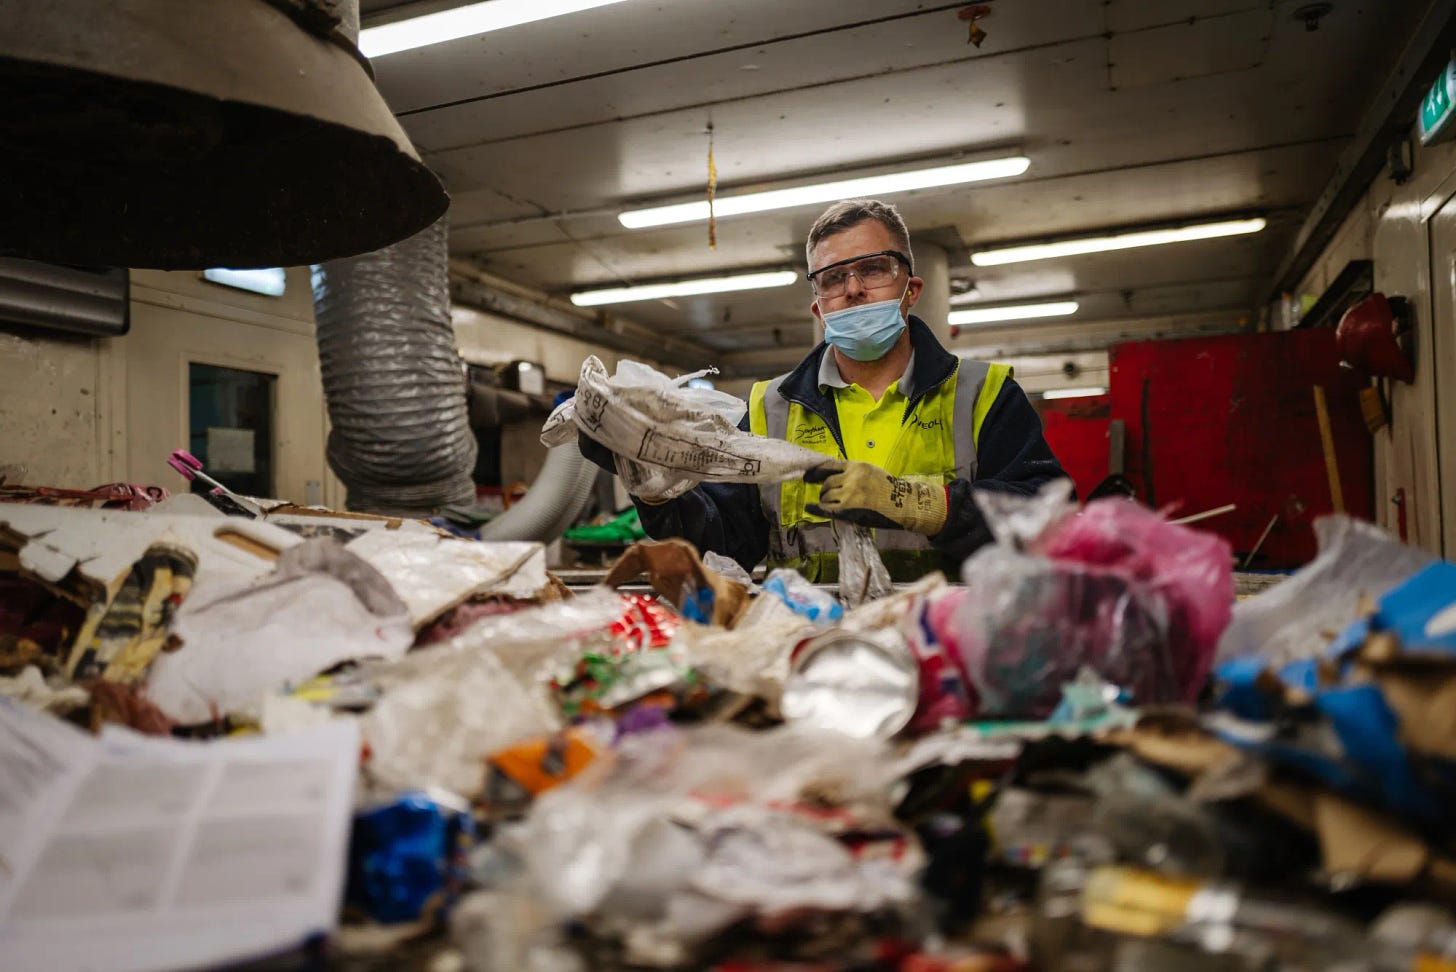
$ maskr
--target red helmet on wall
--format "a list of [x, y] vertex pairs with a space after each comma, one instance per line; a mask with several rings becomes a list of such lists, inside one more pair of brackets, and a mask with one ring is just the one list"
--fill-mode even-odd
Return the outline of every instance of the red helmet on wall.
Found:
[[1342, 361], [1370, 375], [1397, 379], [1406, 383], [1413, 383], [1415, 375], [1411, 362], [1397, 342], [1393, 328], [1397, 319], [1384, 293], [1375, 292], [1349, 308], [1342, 317], [1336, 330], [1336, 346]]

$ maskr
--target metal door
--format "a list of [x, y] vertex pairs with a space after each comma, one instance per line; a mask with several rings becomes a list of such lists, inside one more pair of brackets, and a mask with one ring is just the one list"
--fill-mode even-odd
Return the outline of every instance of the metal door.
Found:
[[1423, 400], [1429, 411], [1425, 417], [1426, 441], [1435, 445], [1435, 457], [1429, 467], [1434, 479], [1426, 491], [1436, 502], [1436, 521], [1426, 532], [1437, 541], [1428, 542], [1422, 537], [1422, 545], [1449, 558], [1456, 557], [1456, 197], [1451, 197], [1429, 220], [1432, 295], [1429, 314], [1422, 313], [1423, 307], [1417, 306], [1414, 340], [1417, 369], [1417, 390], [1425, 384]]

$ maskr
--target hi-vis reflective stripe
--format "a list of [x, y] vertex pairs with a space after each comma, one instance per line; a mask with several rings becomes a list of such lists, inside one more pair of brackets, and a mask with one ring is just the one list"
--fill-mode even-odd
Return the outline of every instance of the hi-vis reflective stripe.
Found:
[[[984, 420], [1012, 371], [1009, 366], [962, 360], [951, 377], [921, 398], [903, 419], [900, 432], [884, 466], [892, 475], [945, 484], [956, 478], [974, 479], [976, 472], [976, 446]], [[760, 486], [761, 501], [770, 524], [769, 563], [796, 566], [810, 576], [822, 577], [827, 571], [805, 560], [835, 556], [839, 544], [828, 521], [807, 511], [806, 507], [817, 500], [819, 486], [798, 480]], [[844, 458], [825, 421], [800, 404], [790, 402], [778, 392], [787, 375], [754, 384], [749, 399], [749, 424], [754, 433], [796, 442], [834, 459]], [[929, 551], [928, 538], [908, 531], [879, 530], [875, 541], [882, 550]]]

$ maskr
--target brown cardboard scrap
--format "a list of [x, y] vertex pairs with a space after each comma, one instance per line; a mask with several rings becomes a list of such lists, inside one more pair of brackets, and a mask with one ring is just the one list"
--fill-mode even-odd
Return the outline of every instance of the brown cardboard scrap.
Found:
[[1143, 719], [1135, 728], [1116, 730], [1106, 735], [1105, 741], [1129, 749], [1145, 761], [1173, 770], [1186, 776], [1197, 777], [1225, 764], [1231, 764], [1240, 760], [1240, 750], [1221, 741], [1191, 723], [1182, 724], [1176, 721]]
[[1326, 790], [1306, 784], [1289, 781], [1270, 781], [1259, 794], [1259, 801], [1292, 822], [1314, 832], [1319, 840], [1324, 868], [1330, 875], [1345, 875], [1365, 881], [1396, 885], [1422, 884], [1435, 894], [1456, 895], [1456, 859], [1429, 844], [1394, 818]]
[[706, 587], [714, 593], [712, 624], [732, 628], [749, 604], [748, 590], [742, 583], [728, 579], [703, 565], [697, 551], [693, 545], [678, 538], [661, 541], [639, 541], [628, 548], [611, 568], [603, 583], [614, 588], [637, 579], [646, 573], [654, 590], [676, 607], [681, 609], [684, 589], [694, 592]]
[[1314, 794], [1314, 817], [1326, 869], [1333, 874], [1350, 873], [1379, 883], [1407, 884], [1422, 877], [1437, 877], [1453, 864], [1448, 860], [1443, 863], [1441, 855], [1418, 837], [1398, 824], [1395, 820], [1336, 795], [1321, 791]]

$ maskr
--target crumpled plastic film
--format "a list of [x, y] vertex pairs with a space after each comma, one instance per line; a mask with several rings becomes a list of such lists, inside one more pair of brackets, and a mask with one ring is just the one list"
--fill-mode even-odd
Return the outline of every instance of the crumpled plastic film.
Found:
[[824, 455], [783, 440], [753, 435], [737, 428], [745, 407], [741, 400], [714, 390], [684, 387], [691, 375], [673, 380], [638, 362], [622, 361], [611, 378], [600, 360], [592, 355], [583, 363], [576, 396], [556, 408], [543, 427], [540, 441], [550, 447], [573, 440], [578, 429], [616, 454], [618, 471], [629, 493], [650, 502], [662, 502], [681, 495], [703, 481], [769, 483], [790, 480], [827, 461]]
[[1071, 480], [1060, 479], [1045, 483], [1034, 495], [980, 489], [973, 492], [973, 498], [997, 544], [1008, 549], [1026, 550], [1062, 520], [1077, 513], [1078, 507], [1073, 497]]
[[832, 520], [839, 545], [839, 598], [846, 607], [853, 608], [863, 603], [886, 596], [893, 591], [893, 585], [874, 541], [873, 531], [866, 527]]
[[751, 575], [736, 561], [715, 551], [708, 551], [702, 555], [702, 563], [706, 568], [731, 580], [736, 581], [752, 592], [756, 592], [758, 588], [752, 579]]
[[734, 727], [714, 726], [686, 731], [664, 730], [625, 737], [612, 760], [601, 760], [570, 782], [541, 795], [527, 820], [510, 835], [539, 894], [561, 918], [586, 916], [600, 908], [628, 908], [640, 914], [660, 907], [688, 887], [711, 851], [700, 834], [684, 831], [681, 824], [709, 823], [716, 807], [747, 801], [763, 808], [825, 799], [869, 818], [889, 822], [893, 766], [883, 744], [793, 727], [755, 733]]
[[609, 627], [621, 617], [624, 609], [621, 595], [604, 587], [595, 587], [575, 597], [505, 614], [481, 617], [463, 631], [423, 651], [417, 651], [392, 664], [369, 667], [370, 681], [385, 688], [422, 676], [438, 666], [438, 657], [443, 654], [488, 652], [495, 655], [519, 683], [534, 690], [557, 673], [558, 666], [573, 666], [585, 649], [609, 647], [616, 639]]
[[536, 693], [528, 692], [491, 651], [449, 652], [433, 650], [419, 674], [389, 688], [362, 721], [362, 732], [371, 754], [367, 765], [373, 778], [386, 786], [402, 789], [441, 787], [470, 799], [484, 786], [487, 755], [522, 739], [556, 731], [562, 724]]
[[1363, 616], [1362, 597], [1373, 600], [1436, 559], [1430, 553], [1405, 545], [1375, 525], [1339, 514], [1318, 518], [1314, 525], [1319, 551], [1314, 560], [1288, 579], [1259, 595], [1235, 605], [1231, 621], [1218, 643], [1217, 660], [1259, 656], [1272, 668], [1322, 654], [1331, 635]]
[[962, 573], [968, 589], [951, 619], [951, 630], [965, 670], [977, 693], [980, 716], [995, 718], [1046, 718], [1061, 700], [1061, 687], [1085, 665], [1116, 686], [1129, 690], [1137, 703], [1170, 702], [1181, 697], [1169, 655], [1166, 606], [1125, 577], [993, 546], [984, 548], [967, 561]]
[[692, 878], [693, 890], [726, 902], [771, 913], [801, 908], [868, 911], [916, 899], [916, 890], [908, 875], [890, 861], [872, 858], [857, 860], [844, 845], [798, 818], [766, 812], [755, 806], [738, 806], [714, 815], [704, 829], [709, 853]]

